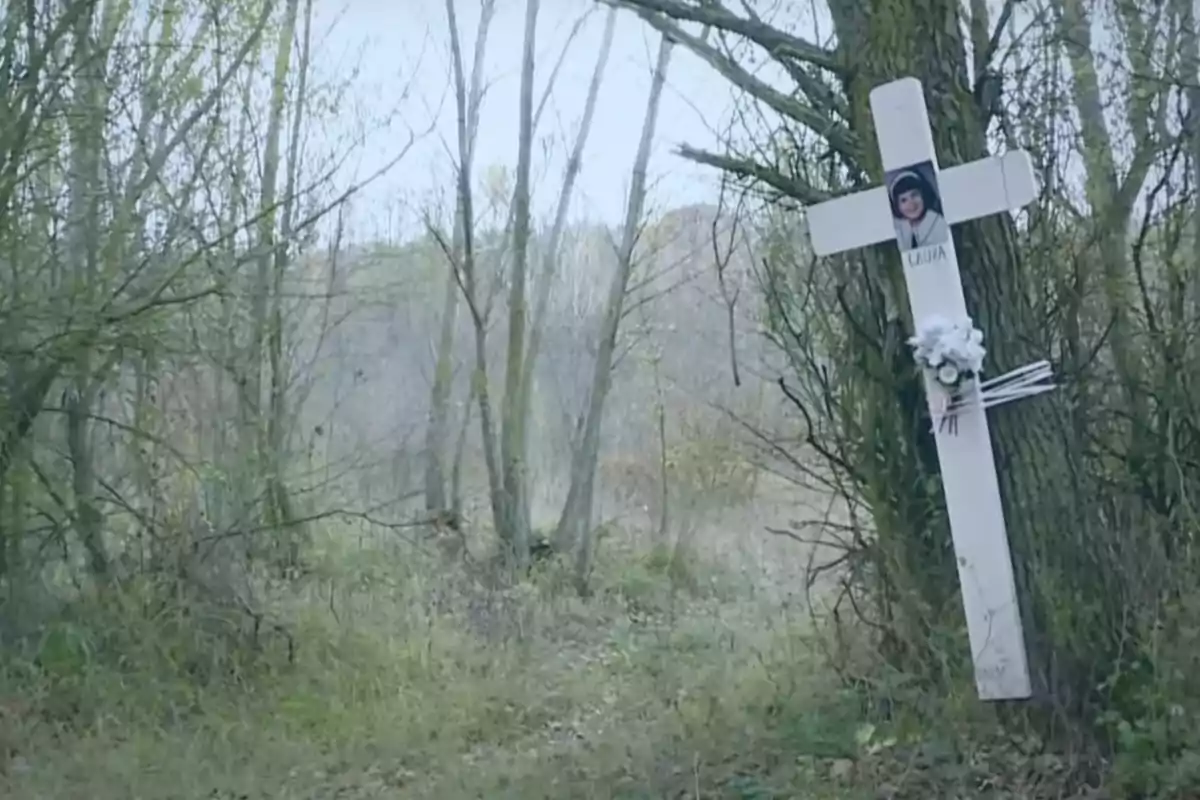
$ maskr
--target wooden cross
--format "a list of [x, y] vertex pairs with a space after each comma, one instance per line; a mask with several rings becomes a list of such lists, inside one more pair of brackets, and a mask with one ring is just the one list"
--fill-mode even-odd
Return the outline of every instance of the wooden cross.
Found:
[[[895, 239], [900, 249], [914, 324], [937, 317], [969, 323], [954, 244], [949, 232], [950, 225], [1019, 208], [1035, 199], [1036, 189], [1030, 157], [1020, 150], [939, 171], [921, 85], [915, 78], [906, 78], [874, 88], [870, 101], [886, 178], [884, 186], [830, 200], [806, 210], [813, 251], [822, 256]], [[987, 407], [1052, 389], [1041, 382], [1050, 375], [1048, 362], [1039, 362], [988, 381], [970, 377], [950, 407], [934, 399], [947, 397], [928, 369], [924, 380], [933, 420], [951, 414], [953, 425], [933, 425], [979, 695], [983, 700], [1022, 699], [1032, 696], [1026, 649], [986, 412]]]

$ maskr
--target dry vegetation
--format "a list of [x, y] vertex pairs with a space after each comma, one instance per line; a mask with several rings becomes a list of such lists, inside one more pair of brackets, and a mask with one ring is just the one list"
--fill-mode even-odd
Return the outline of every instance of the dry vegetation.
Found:
[[597, 563], [596, 598], [582, 602], [556, 565], [541, 565], [527, 584], [493, 590], [445, 564], [437, 552], [410, 545], [391, 531], [360, 525], [329, 526], [315, 544], [311, 572], [302, 581], [266, 588], [260, 607], [297, 645], [291, 661], [284, 632], [263, 625], [257, 643], [235, 640], [226, 626], [247, 627], [241, 614], [209, 605], [165, 606], [156, 587], [141, 581], [109, 596], [102, 608], [76, 608], [52, 625], [29, 662], [14, 659], [5, 677], [6, 796], [19, 797], [650, 797], [735, 786], [746, 797], [760, 796], [796, 777], [796, 734], [811, 738], [812, 757], [845, 758], [854, 754], [854, 704], [813, 661], [803, 604], [763, 596], [758, 555], [740, 552], [728, 531], [704, 531], [704, 544], [684, 564], [631, 546], [615, 533]]
[[[808, 798], [970, 796], [1021, 797], [1062, 773], [1056, 758], [1032, 764], [1015, 740], [1004, 739], [964, 752], [959, 734], [988, 728], [988, 715], [966, 694], [944, 700], [956, 724], [930, 731], [926, 714], [885, 715], [863, 706], [863, 697], [829, 670], [797, 577], [805, 569], [797, 545], [747, 534], [760, 523], [797, 510], [771, 486], [752, 508], [742, 507], [715, 526], [696, 531], [686, 556], [649, 548], [624, 530], [603, 539], [594, 577], [595, 595], [584, 602], [574, 591], [569, 569], [552, 562], [536, 566], [528, 582], [505, 588], [487, 587], [476, 570], [454, 568], [437, 549], [414, 544], [395, 531], [360, 523], [321, 526], [304, 579], [286, 582], [252, 579], [182, 603], [149, 578], [59, 608], [27, 654], [10, 654], [3, 677], [4, 796], [23, 798], [514, 798], [803, 797]], [[254, 585], [261, 627], [223, 600]]]

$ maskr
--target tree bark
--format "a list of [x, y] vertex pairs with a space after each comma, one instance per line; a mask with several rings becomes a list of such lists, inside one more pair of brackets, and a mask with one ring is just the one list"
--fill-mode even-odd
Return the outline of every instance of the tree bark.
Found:
[[[268, 344], [269, 400], [266, 436], [266, 446], [275, 467], [268, 489], [267, 499], [270, 522], [286, 540], [282, 566], [284, 570], [295, 570], [299, 565], [301, 549], [307, 537], [306, 526], [297, 523], [284, 470], [288, 455], [288, 442], [291, 425], [288, 408], [289, 371], [284, 352], [284, 288], [290, 261], [290, 247], [296, 223], [296, 204], [302, 143], [301, 134], [306, 111], [311, 43], [313, 0], [306, 0], [297, 74], [297, 86], [291, 110], [291, 126], [285, 170], [285, 191], [280, 210], [279, 237], [274, 249]], [[298, 28], [298, 20], [291, 15], [300, 11], [289, 6], [287, 14], [292, 36], [284, 40], [281, 36], [280, 47], [292, 48]]]
[[[487, 308], [481, 305], [480, 289], [475, 256], [474, 219], [474, 201], [470, 168], [473, 144], [470, 133], [471, 121], [469, 117], [467, 80], [458, 33], [457, 14], [454, 0], [446, 0], [452, 61], [452, 76], [456, 102], [456, 116], [458, 163], [455, 177], [456, 213], [464, 223], [461, 227], [462, 245], [460, 253], [439, 240], [450, 262], [452, 276], [462, 293], [471, 317], [474, 349], [474, 367], [471, 374], [470, 395], [476, 398], [479, 406], [481, 435], [493, 521], [498, 534], [503, 535], [503, 528], [508, 512], [502, 479], [500, 458], [496, 447], [496, 429], [489, 383], [487, 343], [487, 321], [490, 314], [491, 297], [487, 298]], [[484, 19], [490, 18], [490, 1], [484, 8]]]
[[[433, 383], [431, 387], [425, 446], [424, 492], [426, 509], [430, 514], [447, 510], [445, 459], [450, 426], [450, 406], [454, 369], [454, 348], [458, 317], [459, 285], [455, 270], [463, 257], [465, 225], [473, 225], [473, 221], [464, 218], [462, 201], [456, 201], [451, 244], [451, 267], [448, 271], [442, 308]], [[455, 92], [455, 102], [465, 119], [466, 141], [460, 149], [460, 169], [472, 174], [474, 147], [479, 125], [479, 111], [483, 95], [483, 64], [486, 53], [489, 32], [495, 9], [495, 0], [486, 0], [481, 4], [479, 25], [476, 36], [469, 81], [463, 80], [463, 90]], [[457, 26], [457, 17], [451, 0], [448, 7], [449, 34], [458, 69], [462, 69], [460, 36]], [[451, 496], [450, 506], [457, 505]]]
[[247, 427], [252, 429], [257, 458], [256, 486], [260, 487], [264, 520], [273, 538], [268, 547], [279, 566], [285, 567], [292, 544], [279, 540], [294, 534], [285, 525], [288, 514], [288, 502], [283, 472], [284, 458], [274, 445], [281, 444], [283, 419], [272, 419], [273, 411], [283, 411], [282, 316], [277, 309], [279, 284], [286, 265], [286, 253], [279, 228], [280, 216], [278, 197], [284, 118], [287, 107], [287, 79], [291, 66], [291, 56], [299, 18], [300, 0], [287, 0], [276, 43], [267, 125], [256, 245], [257, 250], [255, 283], [251, 303], [252, 342], [248, 360], [247, 396], [251, 404]]
[[[925, 90], [939, 164], [946, 167], [987, 156], [986, 126], [992, 109], [983, 109], [969, 76], [960, 0], [835, 0], [830, 5], [838, 47], [834, 54], [771, 29], [751, 14], [742, 20], [718, 2], [699, 6], [674, 0], [621, 0], [655, 27], [688, 46], [738, 87], [824, 139], [853, 184], [878, 184], [883, 178], [868, 97], [874, 87], [909, 75], [920, 80]], [[1097, 672], [1110, 668], [1119, 636], [1122, 592], [1102, 551], [1118, 544], [1116, 531], [1102, 533], [1091, 478], [1073, 458], [1082, 449], [1071, 440], [1062, 398], [1052, 394], [992, 411], [991, 429], [1034, 672], [1042, 700], [1077, 710], [1098, 684]], [[898, 582], [893, 598], [920, 617], [910, 635], [893, 637], [897, 648], [908, 649], [938, 624], [959, 607], [936, 456], [924, 417], [924, 400], [905, 340], [909, 326], [902, 267], [894, 245], [888, 242], [861, 255], [861, 264], [842, 267], [840, 300], [851, 336], [844, 367], [862, 391], [840, 421], [862, 432], [849, 463], [873, 512], [880, 551], [895, 555], [884, 564]], [[1033, 305], [1036, 288], [1020, 262], [1015, 225], [1007, 214], [959, 225], [954, 231], [968, 306], [988, 341], [988, 373], [998, 374], [1051, 354], [1052, 333]], [[790, 96], [774, 89], [666, 19], [702, 22], [762, 44], [801, 89]], [[769, 186], [804, 203], [818, 202], [828, 194], [793, 170], [687, 148], [688, 156]], [[1080, 645], [1081, 627], [1105, 632]], [[915, 654], [928, 664], [928, 651]]]
[[[91, 12], [79, 16], [75, 22], [72, 60], [76, 67], [75, 94], [72, 111], [72, 139], [68, 180], [70, 203], [68, 226], [69, 254], [73, 267], [74, 293], [70, 298], [72, 315], [91, 316], [96, 300], [100, 250], [99, 202], [102, 189], [101, 154], [105, 123], [104, 66], [108, 54], [92, 28], [98, 22]], [[94, 355], [90, 344], [81, 344], [75, 358], [69, 386], [64, 393], [66, 420], [66, 443], [72, 466], [72, 488], [75, 505], [75, 529], [87, 553], [93, 574], [100, 581], [108, 580], [109, 560], [102, 532], [103, 518], [97, 506], [94, 443], [92, 418], [99, 377], [94, 374]]]
[[[1115, 588], [1082, 585], [1106, 576], [1076, 562], [1096, 550], [1097, 525], [1085, 498], [1093, 496], [1079, 465], [1069, 460], [1080, 449], [1064, 445], [1070, 430], [1059, 398], [1052, 394], [1005, 407], [990, 414], [993, 442], [1035, 682], [1041, 700], [1074, 707], [1096, 685], [1090, 664], [1066, 643], [1078, 632], [1054, 629], [1060, 603], [1075, 602], [1074, 590], [1098, 599]], [[943, 167], [988, 156], [983, 111], [977, 104], [968, 75], [958, 0], [922, 0], [913, 4], [894, 0], [849, 0], [835, 4], [834, 22], [849, 76], [843, 83], [851, 111], [851, 127], [868, 141], [875, 137], [869, 109], [869, 91], [875, 86], [910, 74], [918, 78], [925, 88], [936, 151]], [[1030, 300], [1035, 295], [1020, 261], [1014, 223], [1008, 215], [999, 215], [958, 226], [954, 231], [968, 306], [988, 341], [988, 372], [995, 375], [1051, 354], [1051, 342]], [[868, 173], [882, 180], [882, 170], [875, 150], [863, 151]], [[888, 243], [887, 269], [896, 273], [902, 268]], [[942, 523], [939, 538], [948, 545], [948, 531]]]
[[[1117, 155], [1106, 114], [1091, 33], [1093, 19], [1086, 4], [1078, 0], [1057, 0], [1058, 28], [1071, 69], [1073, 101], [1079, 119], [1082, 159], [1085, 169], [1085, 193], [1091, 214], [1085, 229], [1084, 252], [1092, 263], [1099, 264], [1102, 290], [1110, 319], [1107, 343], [1118, 383], [1124, 395], [1124, 458], [1132, 481], [1144, 489], [1154, 484], [1153, 456], [1154, 432], [1148, 409], [1149, 388], [1143, 358], [1147, 343], [1139, 329], [1133, 292], [1135, 275], [1130, 250], [1131, 219], [1137, 197], [1142, 193], [1150, 168], [1164, 146], [1164, 125], [1169, 85], [1152, 86], [1150, 61], [1146, 53], [1155, 46], [1145, 31], [1140, 9], [1132, 3], [1119, 3], [1119, 12], [1124, 22], [1127, 54], [1133, 67], [1128, 100], [1128, 123], [1135, 142], [1124, 176], [1118, 173]], [[1086, 273], [1077, 289], [1086, 293]]]
[[600, 436], [605, 403], [611, 386], [618, 331], [623, 314], [624, 301], [634, 262], [634, 251], [643, 216], [646, 193], [647, 169], [654, 137], [661, 97], [672, 50], [672, 41], [664, 36], [660, 43], [640, 139], [634, 162], [617, 264], [610, 284], [580, 441], [573, 454], [568, 494], [555, 532], [556, 546], [561, 549], [575, 548], [575, 583], [581, 595], [587, 593], [591, 559], [591, 530], [595, 476], [600, 447]]
[[532, 221], [530, 208], [533, 125], [534, 70], [536, 51], [536, 33], [540, 0], [526, 0], [526, 8], [520, 91], [518, 106], [519, 125], [512, 247], [513, 258], [509, 282], [508, 307], [508, 336], [500, 445], [505, 512], [498, 525], [498, 532], [505, 539], [517, 568], [522, 569], [528, 564], [530, 525], [526, 483], [528, 468], [522, 394], [527, 331], [527, 303], [526, 290]]
[[529, 418], [532, 410], [534, 391], [534, 377], [547, 318], [550, 297], [562, 248], [562, 243], [575, 186], [582, 164], [599, 94], [614, 38], [617, 10], [611, 7], [606, 17], [601, 44], [589, 83], [579, 127], [566, 167], [550, 234], [541, 256], [540, 269], [535, 281], [536, 293], [527, 349], [522, 366], [519, 400], [521, 406], [519, 410], [526, 439], [524, 450], [529, 451]]

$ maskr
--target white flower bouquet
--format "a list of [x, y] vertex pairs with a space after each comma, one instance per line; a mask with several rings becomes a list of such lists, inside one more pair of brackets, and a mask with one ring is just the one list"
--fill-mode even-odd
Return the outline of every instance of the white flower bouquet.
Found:
[[986, 351], [982, 344], [983, 333], [974, 327], [970, 319], [956, 323], [940, 316], [933, 316], [921, 321], [915, 334], [907, 341], [914, 348], [914, 355], [919, 365], [930, 372], [939, 385], [951, 392], [957, 391], [964, 380], [978, 376], [981, 371]]

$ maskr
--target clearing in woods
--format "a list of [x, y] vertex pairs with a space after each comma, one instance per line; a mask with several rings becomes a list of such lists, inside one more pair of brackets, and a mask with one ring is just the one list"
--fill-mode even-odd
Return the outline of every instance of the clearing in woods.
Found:
[[[108, 609], [111, 641], [85, 643], [64, 625], [48, 677], [32, 687], [19, 675], [7, 675], [0, 727], [4, 754], [0, 793], [3, 797], [108, 800], [187, 798], [574, 798], [849, 796], [850, 765], [865, 743], [857, 704], [819, 664], [805, 604], [803, 574], [807, 554], [798, 543], [766, 533], [763, 526], [824, 512], [811, 496], [798, 502], [796, 488], [763, 477], [754, 498], [692, 526], [690, 557], [651, 552], [619, 533], [604, 538], [597, 567], [597, 598], [582, 604], [553, 568], [543, 567], [533, 583], [508, 591], [488, 590], [386, 532], [340, 533], [326, 543], [323, 564], [300, 591], [277, 596], [274, 607], [298, 645], [289, 665], [283, 635], [268, 638], [254, 662], [221, 650], [220, 624], [157, 618], [131, 587], [121, 607]], [[94, 648], [129, 649], [134, 672], [106, 662]]]

